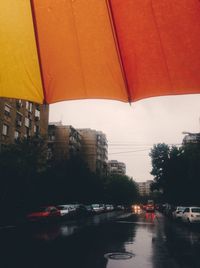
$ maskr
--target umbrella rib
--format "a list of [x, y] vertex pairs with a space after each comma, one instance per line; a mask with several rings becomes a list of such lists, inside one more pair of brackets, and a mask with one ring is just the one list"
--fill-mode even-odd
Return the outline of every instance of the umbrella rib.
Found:
[[36, 45], [38, 57], [39, 66], [41, 77], [42, 86], [43, 90], [44, 97], [43, 104], [47, 104], [46, 93], [44, 79], [44, 75], [42, 67], [42, 63], [40, 50], [39, 41], [38, 31], [36, 19], [35, 8], [33, 0], [30, 0], [30, 3], [32, 15], [33, 21], [33, 25], [35, 36]]
[[121, 70], [123, 79], [124, 81], [127, 93], [128, 99], [129, 104], [131, 104], [132, 98], [131, 92], [129, 87], [127, 78], [125, 70], [124, 63], [122, 59], [122, 56], [119, 43], [118, 38], [115, 21], [114, 22], [114, 17], [113, 13], [112, 4], [111, 5], [110, 0], [104, 0], [106, 1], [109, 17], [110, 22], [115, 45]]

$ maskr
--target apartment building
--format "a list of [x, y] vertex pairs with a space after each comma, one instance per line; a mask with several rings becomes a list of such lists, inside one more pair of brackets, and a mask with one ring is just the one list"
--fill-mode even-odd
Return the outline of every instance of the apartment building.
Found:
[[103, 132], [94, 130], [92, 129], [78, 129], [78, 132], [81, 134], [82, 138], [82, 143], [83, 157], [88, 166], [92, 172], [97, 173], [101, 175], [103, 175], [107, 174], [107, 168], [108, 152], [108, 148], [106, 136]]
[[0, 98], [0, 150], [5, 146], [9, 144], [14, 143], [16, 139], [26, 137], [30, 137], [36, 135], [43, 136], [43, 137], [47, 136], [48, 125], [49, 113], [49, 105], [41, 105], [31, 102], [23, 100], [10, 99], [4, 98]]
[[144, 182], [139, 182], [137, 183], [138, 187], [139, 194], [142, 196], [147, 196], [151, 194], [151, 185], [153, 182], [153, 180], [148, 180]]
[[79, 132], [76, 129], [69, 125], [70, 126], [65, 126], [60, 122], [53, 122], [49, 124], [48, 129], [48, 159], [57, 161], [66, 160], [78, 155], [81, 156], [81, 136]]
[[126, 173], [126, 167], [125, 163], [121, 162], [119, 162], [116, 160], [109, 160], [108, 163], [108, 174], [114, 175], [112, 174], [125, 175]]
[[200, 144], [200, 133], [194, 133], [184, 132], [184, 134], [188, 134], [183, 138], [183, 140], [182, 144], [184, 145], [191, 144]]

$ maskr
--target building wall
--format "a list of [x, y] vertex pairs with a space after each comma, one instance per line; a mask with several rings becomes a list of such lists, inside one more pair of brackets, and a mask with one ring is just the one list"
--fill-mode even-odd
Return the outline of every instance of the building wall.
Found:
[[183, 145], [190, 144], [199, 144], [200, 142], [200, 133], [188, 133], [183, 139]]
[[126, 173], [126, 167], [125, 163], [121, 162], [119, 162], [116, 160], [109, 160], [108, 163], [108, 173], [111, 174], [125, 175]]
[[78, 130], [82, 137], [83, 158], [86, 162], [89, 168], [92, 172], [98, 173], [102, 175], [107, 174], [107, 161], [108, 157], [107, 148], [107, 142], [106, 135], [100, 131], [98, 131], [90, 129], [78, 129]]
[[64, 126], [60, 123], [50, 123], [48, 129], [48, 158], [56, 161], [67, 160], [73, 157], [73, 156], [80, 155], [81, 157], [81, 136], [78, 131], [71, 126]]
[[145, 182], [139, 182], [137, 183], [138, 185], [139, 194], [142, 196], [147, 196], [151, 194], [151, 185], [153, 181], [151, 180], [149, 180]]
[[47, 137], [48, 122], [49, 116], [49, 105], [41, 105], [34, 103], [22, 100], [8, 99], [4, 98], [0, 98], [0, 148], [8, 144], [14, 143], [15, 139], [20, 138], [26, 137], [30, 137], [36, 135]]

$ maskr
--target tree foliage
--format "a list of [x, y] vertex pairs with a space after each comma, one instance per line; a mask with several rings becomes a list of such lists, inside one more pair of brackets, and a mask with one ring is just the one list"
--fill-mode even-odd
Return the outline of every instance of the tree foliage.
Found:
[[135, 183], [132, 179], [127, 176], [117, 175], [111, 175], [113, 176], [109, 176], [106, 178], [105, 185], [106, 201], [109, 203], [118, 204], [128, 204], [126, 205], [133, 203], [137, 198], [137, 187]]
[[35, 137], [34, 138], [19, 140], [15, 144], [8, 146], [5, 150], [0, 153], [0, 207], [5, 211], [17, 211], [17, 208], [30, 209], [37, 206], [53, 204], [80, 203], [101, 203], [128, 204], [135, 200], [137, 196], [137, 189], [133, 180], [126, 176], [106, 176], [102, 177], [97, 174], [91, 172], [82, 159], [77, 157], [65, 161], [57, 162], [53, 165], [49, 166], [46, 160], [46, 144], [43, 139]]
[[173, 146], [171, 147], [165, 144], [158, 144], [153, 147], [150, 154], [152, 162], [152, 169], [151, 173], [154, 177], [153, 189], [162, 189], [163, 193], [163, 200], [176, 204], [200, 204], [200, 197], [199, 193], [200, 181], [200, 144], [187, 144], [180, 147]]

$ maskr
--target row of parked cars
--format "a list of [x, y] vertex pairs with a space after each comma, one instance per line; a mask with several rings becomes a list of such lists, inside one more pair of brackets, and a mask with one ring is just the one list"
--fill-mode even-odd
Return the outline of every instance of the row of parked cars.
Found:
[[98, 214], [115, 210], [115, 209], [122, 210], [125, 208], [122, 205], [114, 207], [112, 204], [93, 204], [89, 205], [77, 204], [63, 204], [65, 205], [48, 206], [37, 208], [36, 210], [32, 211], [26, 215], [26, 219], [29, 221], [35, 221], [46, 220], [62, 218], [67, 218], [72, 219], [90, 215]]
[[173, 220], [174, 219], [179, 220], [183, 222], [192, 223], [200, 223], [200, 207], [193, 206], [189, 207], [178, 206], [172, 213]]
[[168, 204], [165, 204], [163, 210], [164, 214], [165, 214], [175, 220], [178, 220], [187, 223], [200, 223], [200, 207], [198, 206], [180, 206], [174, 207]]

